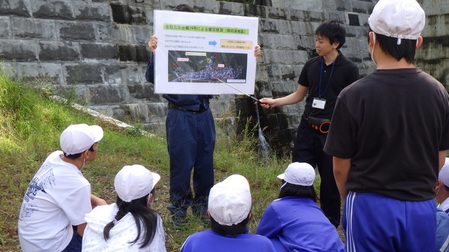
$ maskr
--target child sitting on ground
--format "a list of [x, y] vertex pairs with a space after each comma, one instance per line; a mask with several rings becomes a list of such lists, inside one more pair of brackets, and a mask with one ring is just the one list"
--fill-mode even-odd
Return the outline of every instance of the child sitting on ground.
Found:
[[344, 252], [344, 245], [339, 236], [335, 227], [330, 222], [316, 203], [316, 194], [313, 185], [315, 177], [315, 171], [313, 167], [307, 163], [294, 162], [288, 166], [284, 173], [277, 177], [282, 180], [282, 185], [280, 189], [279, 198], [271, 203], [265, 211], [259, 223], [256, 233], [268, 237], [271, 241], [277, 251], [327, 251]]
[[206, 251], [223, 252], [227, 251], [238, 252], [275, 252], [273, 246], [267, 238], [256, 234], [248, 234], [248, 229], [247, 225], [251, 217], [251, 200], [250, 187], [246, 178], [241, 175], [231, 175], [222, 182], [218, 183], [211, 188], [208, 201], [208, 211], [211, 221], [211, 229], [193, 234], [188, 237], [181, 248], [180, 252], [199, 252]]
[[117, 174], [114, 181], [114, 185], [117, 195], [117, 199], [116, 203], [95, 208], [91, 213], [86, 214], [85, 218], [87, 225], [83, 238], [82, 247], [82, 251], [136, 251], [165, 252], [165, 237], [161, 217], [153, 210], [150, 207], [154, 200], [155, 186], [160, 179], [159, 175], [150, 171], [141, 165], [129, 165], [122, 168]]

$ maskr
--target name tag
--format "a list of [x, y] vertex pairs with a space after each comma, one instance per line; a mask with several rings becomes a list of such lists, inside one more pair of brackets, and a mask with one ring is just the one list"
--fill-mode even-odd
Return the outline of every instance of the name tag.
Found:
[[325, 107], [326, 101], [326, 99], [316, 97], [313, 99], [312, 106], [313, 108], [322, 109], [326, 108]]

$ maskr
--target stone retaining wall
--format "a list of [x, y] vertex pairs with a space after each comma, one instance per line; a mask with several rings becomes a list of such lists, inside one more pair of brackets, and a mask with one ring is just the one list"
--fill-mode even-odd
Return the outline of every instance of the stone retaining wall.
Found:
[[[76, 101], [100, 112], [126, 122], [142, 124], [147, 130], [163, 132], [166, 109], [166, 101], [158, 94], [154, 94], [153, 85], [143, 79], [149, 52], [145, 44], [153, 29], [153, 9], [171, 9], [179, 3], [185, 3], [195, 7], [198, 12], [259, 17], [259, 42], [264, 52], [258, 60], [256, 83], [256, 97], [280, 97], [293, 92], [297, 86], [296, 82], [303, 65], [313, 53], [315, 28], [325, 19], [335, 19], [345, 24], [347, 31], [347, 41], [341, 52], [357, 64], [363, 76], [374, 70], [367, 48], [367, 20], [376, 0], [271, 0], [273, 6], [247, 5], [238, 3], [208, 0], [182, 1], [166, 0], [3, 0], [0, 6], [0, 57], [15, 77], [29, 79], [39, 84], [52, 86], [57, 94]], [[417, 65], [432, 74], [441, 81], [449, 80], [448, 45], [449, 5], [446, 0], [420, 0], [428, 15], [424, 45], [418, 54]], [[289, 151], [304, 106], [300, 104], [260, 111], [262, 127], [269, 141], [276, 150]], [[255, 118], [255, 106], [244, 96], [222, 95], [213, 100], [212, 108], [217, 119], [226, 119], [233, 128], [241, 129], [248, 118]]]

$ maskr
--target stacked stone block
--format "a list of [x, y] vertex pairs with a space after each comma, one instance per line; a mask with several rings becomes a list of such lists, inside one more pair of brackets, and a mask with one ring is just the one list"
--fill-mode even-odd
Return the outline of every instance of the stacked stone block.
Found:
[[[81, 1], [67, 0], [0, 0], [0, 58], [5, 66], [12, 71], [14, 77], [28, 79], [53, 86], [56, 94], [71, 98], [96, 110], [123, 121], [140, 124], [149, 130], [164, 131], [164, 122], [166, 111], [166, 102], [159, 94], [155, 94], [153, 84], [146, 82], [144, 76], [146, 64], [150, 53], [146, 46], [147, 39], [153, 32], [153, 10], [170, 10], [180, 2], [176, 0], [85, 0]], [[259, 35], [258, 42], [262, 47], [262, 54], [257, 63], [255, 97], [281, 97], [296, 90], [298, 77], [304, 63], [314, 55], [314, 30], [325, 19], [336, 19], [345, 25], [347, 32], [347, 42], [341, 51], [358, 65], [362, 76], [371, 72], [374, 68], [367, 49], [367, 20], [376, 0], [295, 0], [288, 1], [271, 0], [273, 6], [249, 5], [224, 1], [188, 0], [182, 2], [195, 7], [196, 12], [259, 17]], [[418, 53], [417, 65], [443, 82], [449, 80], [449, 29], [449, 5], [446, 0], [419, 0], [428, 15], [428, 21], [424, 35], [425, 41], [423, 48]], [[304, 103], [265, 110], [259, 109], [262, 127], [273, 148], [284, 153], [289, 153], [302, 112]], [[233, 128], [242, 131], [248, 121], [255, 127], [256, 107], [249, 99], [241, 95], [221, 95], [211, 101], [216, 120], [228, 121]]]

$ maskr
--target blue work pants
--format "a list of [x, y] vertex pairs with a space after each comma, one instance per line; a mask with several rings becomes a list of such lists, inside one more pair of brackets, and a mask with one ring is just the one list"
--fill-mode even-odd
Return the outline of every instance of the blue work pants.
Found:
[[333, 173], [333, 166], [332, 157], [323, 150], [327, 135], [320, 132], [314, 129], [303, 119], [298, 127], [296, 139], [294, 144], [293, 157], [293, 162], [304, 162], [308, 163], [313, 167], [317, 167], [321, 179], [319, 200], [321, 208], [326, 216], [335, 227], [339, 226], [341, 214], [341, 199], [335, 180]]
[[[203, 214], [207, 209], [207, 200], [209, 192], [214, 183], [214, 175], [213, 156], [216, 134], [213, 117], [210, 108], [203, 112], [196, 113], [177, 109], [169, 109], [166, 121], [167, 144], [170, 161], [170, 202], [169, 211], [180, 216], [185, 216], [188, 207], [192, 205], [192, 209], [195, 214]], [[193, 193], [190, 183], [192, 170], [193, 168]]]

